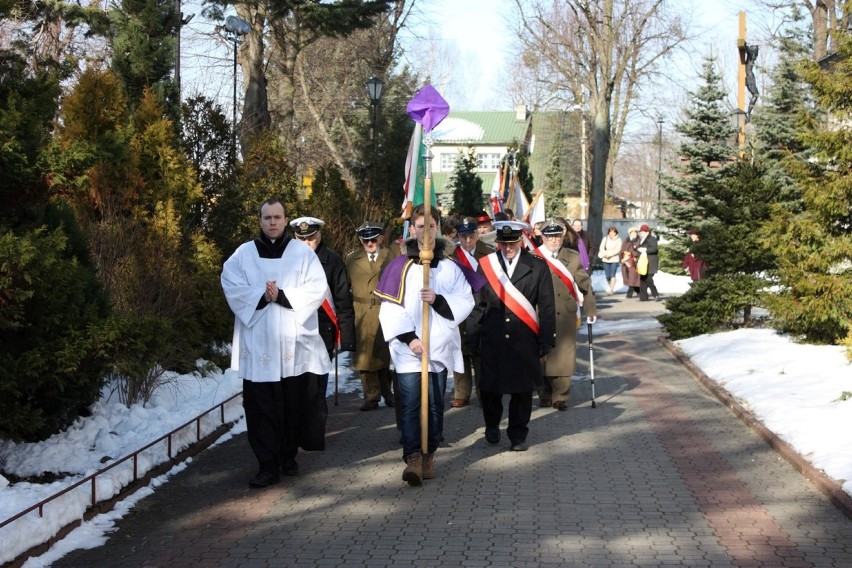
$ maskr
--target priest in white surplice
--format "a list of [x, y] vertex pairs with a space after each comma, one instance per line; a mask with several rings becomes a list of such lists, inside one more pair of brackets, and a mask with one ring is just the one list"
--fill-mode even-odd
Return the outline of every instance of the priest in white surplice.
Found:
[[298, 467], [295, 458], [300, 446], [305, 450], [323, 450], [327, 411], [325, 386], [331, 363], [319, 332], [317, 313], [328, 289], [322, 265], [310, 247], [286, 235], [287, 220], [283, 204], [277, 200], [267, 200], [261, 207], [260, 217], [261, 233], [257, 238], [240, 246], [224, 264], [221, 281], [228, 304], [236, 316], [232, 349], [232, 366], [243, 380], [243, 396], [249, 443], [259, 462], [259, 471], [248, 483], [254, 487], [264, 487], [278, 482], [280, 473], [298, 475]]

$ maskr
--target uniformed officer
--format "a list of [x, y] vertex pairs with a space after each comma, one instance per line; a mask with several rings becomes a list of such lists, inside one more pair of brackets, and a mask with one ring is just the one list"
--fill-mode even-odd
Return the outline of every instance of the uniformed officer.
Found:
[[[495, 250], [480, 240], [476, 218], [470, 217], [461, 217], [455, 227], [459, 243], [455, 250], [455, 257], [458, 262], [474, 271], [478, 269], [480, 259]], [[463, 346], [464, 373], [453, 375], [454, 387], [454, 394], [451, 406], [455, 408], [460, 408], [468, 405], [474, 385], [474, 381], [478, 381], [480, 373], [479, 364], [479, 354], [472, 354], [466, 343], [466, 324], [462, 323], [459, 327], [462, 336]], [[479, 294], [475, 294], [476, 300]]]
[[291, 221], [290, 225], [296, 239], [303, 242], [313, 249], [323, 266], [331, 295], [318, 312], [319, 329], [330, 358], [334, 356], [336, 352], [355, 351], [355, 317], [349, 280], [344, 263], [340, 256], [327, 247], [322, 241], [322, 229], [325, 223], [319, 218], [304, 216]]
[[481, 354], [481, 373], [479, 387], [483, 410], [486, 440], [493, 445], [500, 442], [499, 424], [503, 413], [502, 395], [510, 394], [507, 435], [513, 451], [525, 451], [532, 406], [533, 393], [542, 383], [541, 360], [554, 346], [555, 314], [552, 281], [545, 261], [523, 249], [521, 241], [523, 232], [531, 229], [526, 223], [515, 221], [495, 222], [497, 251], [481, 259], [478, 270], [488, 281], [480, 290], [480, 297], [467, 324], [468, 341], [473, 352]]
[[551, 406], [561, 411], [567, 410], [567, 402], [576, 363], [576, 348], [579, 311], [578, 304], [582, 306], [583, 311], [589, 322], [594, 323], [596, 316], [596, 308], [595, 299], [589, 274], [582, 268], [579, 253], [571, 248], [563, 246], [563, 239], [566, 233], [566, 226], [556, 219], [548, 219], [542, 228], [543, 245], [540, 249], [550, 267], [555, 300], [555, 313], [556, 329], [555, 346], [545, 359], [543, 367], [543, 386], [539, 391], [539, 406], [545, 408]]
[[393, 407], [394, 403], [389, 372], [390, 356], [387, 343], [380, 328], [379, 317], [380, 300], [373, 294], [384, 266], [391, 260], [389, 250], [383, 247], [384, 227], [377, 222], [367, 221], [356, 229], [362, 248], [349, 254], [345, 263], [351, 286], [356, 325], [356, 346], [353, 363], [359, 374], [364, 395], [364, 400], [361, 411], [378, 410], [380, 398], [384, 398], [386, 406]]

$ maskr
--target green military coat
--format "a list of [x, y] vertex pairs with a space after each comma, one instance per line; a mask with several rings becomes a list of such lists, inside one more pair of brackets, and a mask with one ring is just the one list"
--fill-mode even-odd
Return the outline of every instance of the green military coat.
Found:
[[376, 262], [370, 263], [363, 248], [348, 254], [345, 263], [351, 286], [356, 326], [356, 348], [353, 359], [353, 365], [359, 371], [376, 371], [389, 368], [390, 357], [387, 343], [380, 329], [379, 316], [380, 300], [373, 294], [382, 271], [391, 258], [388, 248], [379, 248]]
[[[576, 358], [576, 347], [578, 323], [577, 318], [577, 303], [562, 280], [551, 271], [554, 293], [556, 313], [556, 337], [554, 349], [548, 354], [543, 369], [543, 376], [559, 377], [570, 376], [574, 374]], [[579, 252], [563, 247], [558, 253], [556, 260], [561, 262], [567, 267], [583, 297], [582, 313], [589, 317], [596, 315], [595, 297], [592, 288], [591, 278], [587, 272], [581, 268]], [[541, 252], [545, 254], [549, 253], [548, 249], [542, 245]]]

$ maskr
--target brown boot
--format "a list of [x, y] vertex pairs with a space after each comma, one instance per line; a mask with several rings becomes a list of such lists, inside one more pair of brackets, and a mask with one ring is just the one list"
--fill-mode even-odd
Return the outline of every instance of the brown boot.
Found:
[[434, 479], [435, 475], [434, 463], [434, 453], [430, 454], [423, 454], [422, 469], [422, 479], [427, 480]]
[[422, 484], [423, 472], [422, 453], [418, 451], [408, 455], [407, 460], [407, 466], [403, 472], [402, 479], [412, 486], [419, 486]]

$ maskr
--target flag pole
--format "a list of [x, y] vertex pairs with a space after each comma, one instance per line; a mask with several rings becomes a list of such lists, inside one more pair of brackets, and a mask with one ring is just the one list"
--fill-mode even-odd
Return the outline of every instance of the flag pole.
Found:
[[533, 225], [531, 217], [534, 209], [538, 203], [539, 199], [542, 198], [544, 189], [542, 189], [537, 192], [524, 215], [523, 221], [529, 223], [527, 224]]
[[[434, 257], [431, 234], [431, 161], [433, 157], [431, 152], [432, 140], [431, 133], [427, 133], [424, 137], [424, 144], [426, 151], [424, 158], [425, 171], [424, 188], [424, 231], [423, 246], [419, 252], [423, 273], [423, 288], [430, 288], [430, 274], [431, 262]], [[428, 454], [429, 384], [430, 314], [430, 304], [424, 300], [422, 307], [422, 327], [423, 331], [421, 341], [423, 348], [421, 356], [421, 399], [420, 410], [421, 432], [421, 453]]]
[[[423, 272], [423, 288], [429, 288], [431, 263], [434, 257], [431, 229], [432, 216], [431, 211], [431, 147], [433, 143], [431, 132], [449, 113], [449, 106], [433, 86], [427, 84], [417, 92], [406, 107], [407, 113], [417, 124], [422, 126], [423, 144], [425, 148], [424, 161], [424, 234], [422, 247], [419, 251], [419, 258]], [[430, 319], [430, 304], [423, 300], [422, 314], [421, 393], [420, 403], [421, 413], [421, 453], [428, 454], [429, 394], [429, 379]]]

